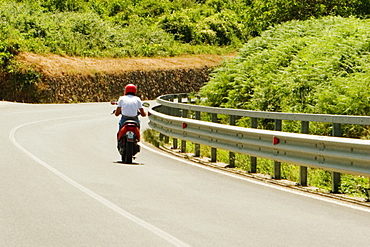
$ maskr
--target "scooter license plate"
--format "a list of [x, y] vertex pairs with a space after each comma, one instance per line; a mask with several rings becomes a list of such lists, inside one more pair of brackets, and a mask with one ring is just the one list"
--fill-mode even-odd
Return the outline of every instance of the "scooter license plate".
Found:
[[134, 139], [134, 132], [127, 132], [126, 134], [128, 142], [129, 141], [133, 141]]

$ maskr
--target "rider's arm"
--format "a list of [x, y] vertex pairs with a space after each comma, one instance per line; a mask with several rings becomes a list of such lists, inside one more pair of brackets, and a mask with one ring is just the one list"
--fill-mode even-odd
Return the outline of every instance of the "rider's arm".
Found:
[[121, 107], [117, 107], [117, 108], [115, 112], [115, 116], [119, 116], [121, 113]]
[[140, 115], [143, 117], [147, 116], [146, 115], [146, 114], [143, 108], [140, 108], [139, 111], [140, 111]]

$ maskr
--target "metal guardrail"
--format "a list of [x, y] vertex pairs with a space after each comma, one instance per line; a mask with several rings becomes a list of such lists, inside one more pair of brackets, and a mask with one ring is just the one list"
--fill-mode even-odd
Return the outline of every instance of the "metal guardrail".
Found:
[[257, 129], [246, 128], [183, 118], [170, 116], [152, 110], [149, 124], [151, 128], [164, 134], [173, 137], [230, 151], [268, 159], [300, 165], [306, 165], [311, 167], [320, 168], [335, 172], [346, 173], [365, 176], [370, 176], [370, 140], [362, 140], [345, 138], [318, 136]]
[[187, 94], [181, 95], [167, 95], [161, 96], [157, 99], [157, 103], [161, 105], [166, 106], [171, 108], [175, 108], [187, 110], [204, 112], [216, 114], [221, 114], [237, 116], [246, 117], [268, 119], [288, 120], [299, 121], [323, 122], [343, 124], [370, 125], [370, 117], [366, 116], [357, 116], [337, 115], [315, 114], [286, 113], [278, 112], [268, 112], [258, 111], [244, 110], [224, 108], [208, 107], [204, 106], [173, 102], [174, 99], [180, 97], [187, 97]]
[[[213, 147], [213, 153], [219, 148], [232, 152], [250, 155], [251, 159], [258, 157], [275, 160], [274, 177], [280, 179], [280, 161], [301, 166], [301, 172], [300, 185], [307, 185], [307, 167], [319, 168], [333, 172], [332, 192], [338, 192], [340, 180], [340, 173], [344, 173], [370, 177], [370, 140], [365, 140], [337, 137], [320, 136], [258, 129], [254, 128], [246, 128], [191, 119], [187, 119], [187, 111], [196, 111], [199, 120], [200, 112], [211, 113], [215, 115], [220, 114], [257, 118], [273, 119], [280, 124], [276, 129], [281, 131], [281, 120], [288, 120], [302, 121], [308, 127], [308, 121], [329, 122], [340, 128], [340, 124], [349, 124], [370, 125], [370, 117], [330, 115], [302, 114], [266, 112], [261, 112], [241, 110], [210, 107], [181, 103], [183, 98], [188, 98], [186, 94], [180, 95], [167, 95], [159, 97], [157, 101], [160, 105], [154, 108], [149, 116], [150, 122], [150, 127], [167, 136]], [[341, 135], [339, 130], [336, 135]], [[254, 168], [251, 172], [256, 172]]]

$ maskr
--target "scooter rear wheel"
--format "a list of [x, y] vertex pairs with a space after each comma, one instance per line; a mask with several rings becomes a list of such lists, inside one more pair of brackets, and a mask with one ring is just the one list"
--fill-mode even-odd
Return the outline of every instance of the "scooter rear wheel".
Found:
[[127, 142], [126, 145], [126, 149], [124, 153], [124, 157], [122, 157], [122, 161], [123, 161], [127, 164], [132, 164], [133, 152], [134, 147], [134, 143], [130, 142]]

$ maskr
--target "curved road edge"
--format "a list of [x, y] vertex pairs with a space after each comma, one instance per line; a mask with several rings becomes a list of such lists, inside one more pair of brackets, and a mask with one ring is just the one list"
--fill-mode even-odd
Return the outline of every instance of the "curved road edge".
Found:
[[193, 157], [186, 153], [181, 153], [179, 149], [172, 149], [164, 147], [160, 147], [158, 148], [145, 141], [141, 141], [141, 146], [150, 151], [155, 152], [164, 156], [181, 161], [185, 163], [235, 178], [244, 180], [271, 188], [280, 190], [299, 195], [319, 200], [354, 209], [370, 213], [370, 202], [366, 202], [363, 198], [353, 198], [340, 194], [333, 194], [316, 191], [314, 187], [309, 187], [298, 186], [295, 182], [284, 180], [275, 180], [259, 174], [253, 174], [234, 168], [227, 168], [227, 164], [219, 162], [216, 163], [207, 161], [201, 158]]

